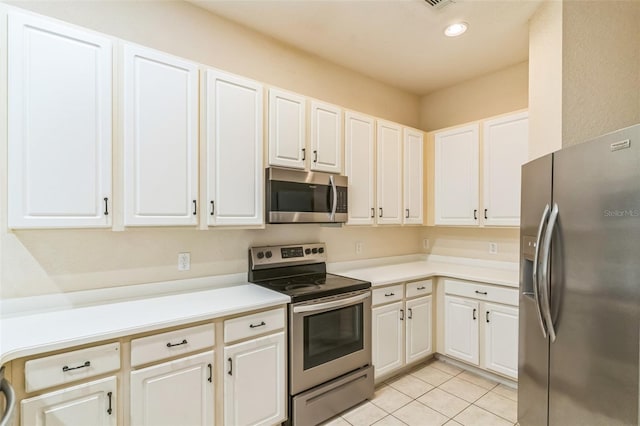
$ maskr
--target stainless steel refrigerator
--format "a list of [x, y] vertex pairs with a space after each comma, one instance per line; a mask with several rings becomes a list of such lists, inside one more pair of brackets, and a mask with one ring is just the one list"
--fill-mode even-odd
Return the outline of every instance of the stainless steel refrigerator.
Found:
[[622, 425], [639, 425], [640, 295], [640, 124], [553, 153], [523, 165], [522, 176], [519, 332], [518, 420], [521, 426]]

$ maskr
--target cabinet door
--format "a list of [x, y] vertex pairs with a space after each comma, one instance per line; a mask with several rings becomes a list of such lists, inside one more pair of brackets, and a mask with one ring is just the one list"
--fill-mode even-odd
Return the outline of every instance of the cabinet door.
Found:
[[209, 204], [208, 225], [258, 225], [264, 223], [263, 126], [263, 87], [256, 82], [214, 70], [207, 70], [206, 120], [207, 142], [207, 192]]
[[445, 354], [479, 366], [479, 325], [478, 318], [480, 314], [478, 302], [449, 296], [445, 296]]
[[477, 225], [479, 214], [478, 208], [479, 178], [478, 170], [479, 154], [478, 125], [474, 124], [441, 132], [435, 134], [435, 225]]
[[54, 21], [11, 12], [8, 17], [8, 225], [12, 228], [92, 227], [107, 227], [111, 225], [111, 160], [112, 126], [112, 43], [108, 38]]
[[342, 138], [342, 110], [333, 105], [313, 101], [311, 104], [311, 148], [310, 169], [320, 171], [338, 174], [342, 174], [342, 151], [343, 147]]
[[423, 152], [424, 134], [420, 131], [409, 129], [404, 129], [404, 209], [403, 222], [406, 224], [423, 224]]
[[224, 352], [225, 367], [224, 392], [224, 424], [230, 426], [259, 425], [271, 425], [281, 423], [286, 417], [286, 398], [288, 393], [285, 380], [285, 364], [286, 350], [284, 332], [225, 347]]
[[375, 368], [376, 378], [389, 373], [403, 365], [403, 320], [404, 314], [402, 301], [378, 307], [372, 309], [372, 342], [373, 346], [372, 353], [373, 364]]
[[22, 400], [21, 405], [21, 426], [85, 426], [89, 425], [96, 426], [115, 426], [117, 422], [117, 377], [108, 377], [103, 379], [67, 388], [35, 397]]
[[483, 130], [483, 216], [485, 225], [520, 226], [520, 199], [521, 167], [528, 159], [528, 113], [524, 112], [490, 120], [485, 122]]
[[486, 327], [485, 332], [485, 343], [484, 348], [486, 368], [511, 377], [516, 379], [518, 372], [518, 308], [486, 303], [484, 311], [484, 319]]
[[348, 178], [348, 225], [374, 225], [375, 206], [374, 195], [374, 172], [375, 168], [374, 145], [374, 120], [370, 117], [351, 112], [345, 112], [345, 130], [346, 174]]
[[198, 157], [198, 69], [196, 64], [159, 52], [136, 45], [125, 44], [123, 62], [124, 66], [123, 93], [125, 214], [124, 219], [125, 225], [191, 225], [197, 223]]
[[204, 353], [149, 367], [131, 372], [130, 390], [131, 394], [130, 419], [132, 425], [139, 426], [172, 426], [176, 425], [189, 426], [197, 426], [212, 425], [214, 417], [213, 374], [213, 364], [214, 354], [212, 350]]
[[402, 224], [401, 204], [402, 190], [402, 158], [401, 127], [393, 123], [378, 121], [377, 126], [377, 185], [378, 217], [377, 222], [380, 224]]
[[299, 95], [274, 89], [269, 89], [269, 164], [273, 166], [280, 166], [301, 169], [305, 169], [308, 154], [305, 147], [306, 127], [306, 102], [304, 97]]
[[410, 363], [426, 356], [432, 352], [432, 296], [428, 296], [406, 301], [406, 362]]

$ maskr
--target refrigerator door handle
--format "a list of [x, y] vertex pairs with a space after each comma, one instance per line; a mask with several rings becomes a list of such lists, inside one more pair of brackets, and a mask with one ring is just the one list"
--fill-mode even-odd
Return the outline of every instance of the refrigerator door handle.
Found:
[[544, 338], [547, 338], [547, 330], [545, 326], [541, 308], [539, 291], [538, 268], [541, 241], [546, 221], [549, 215], [550, 208], [549, 204], [547, 204], [542, 214], [538, 229], [535, 248], [533, 268], [532, 275], [534, 295], [534, 298], [536, 305], [539, 322]]
[[542, 263], [541, 267], [542, 287], [541, 297], [543, 314], [547, 327], [550, 339], [552, 344], [556, 339], [556, 335], [551, 315], [550, 306], [550, 289], [549, 291], [550, 281], [548, 271], [549, 267], [550, 253], [552, 237], [557, 221], [559, 210], [557, 203], [554, 203], [549, 219], [547, 227], [543, 246]]

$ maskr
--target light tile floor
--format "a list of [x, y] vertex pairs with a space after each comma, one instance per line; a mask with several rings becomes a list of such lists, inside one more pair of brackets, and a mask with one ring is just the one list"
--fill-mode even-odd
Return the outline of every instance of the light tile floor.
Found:
[[402, 426], [406, 425], [411, 426], [513, 426], [517, 420], [517, 390], [502, 384], [492, 381], [439, 360], [429, 360], [401, 376], [393, 378], [377, 386], [374, 398], [355, 407], [328, 421], [324, 426]]

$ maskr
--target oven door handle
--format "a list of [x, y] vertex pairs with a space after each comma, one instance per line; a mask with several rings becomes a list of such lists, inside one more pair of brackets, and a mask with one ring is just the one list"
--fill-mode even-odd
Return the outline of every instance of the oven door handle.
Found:
[[320, 303], [300, 306], [293, 306], [293, 313], [301, 313], [321, 311], [333, 308], [341, 307], [351, 305], [371, 297], [371, 293], [367, 291], [367, 293], [343, 299]]

